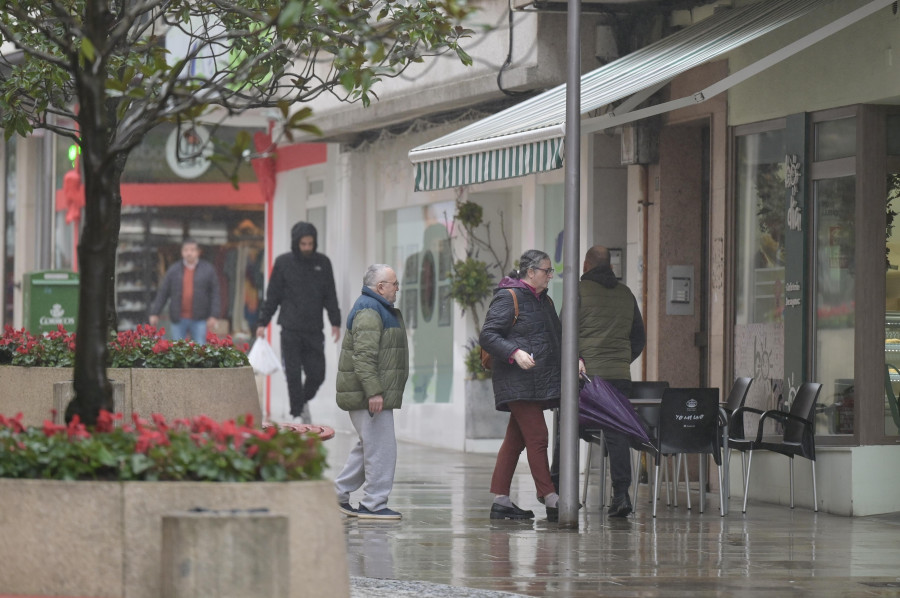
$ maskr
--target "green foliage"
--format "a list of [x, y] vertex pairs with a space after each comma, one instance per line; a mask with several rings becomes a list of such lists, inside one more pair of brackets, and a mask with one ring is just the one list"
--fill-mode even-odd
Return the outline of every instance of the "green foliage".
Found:
[[466, 344], [464, 362], [466, 373], [466, 378], [472, 380], [483, 380], [491, 378], [491, 371], [483, 368], [481, 362], [481, 346], [473, 339]]
[[[163, 338], [165, 330], [148, 326], [139, 326], [137, 331], [124, 331], [110, 334], [107, 357], [107, 367], [122, 368], [229, 368], [249, 365], [246, 343], [242, 350], [234, 346], [231, 336], [222, 339], [211, 333], [207, 335], [207, 344], [201, 345], [182, 340], [170, 341]], [[73, 367], [76, 348], [75, 333], [69, 333], [61, 325], [58, 330], [35, 338], [23, 329], [17, 330], [7, 325], [0, 340], [0, 364], [41, 367]]]
[[453, 270], [451, 275], [450, 296], [465, 309], [471, 309], [482, 302], [490, 293], [494, 283], [488, 271], [487, 263], [474, 258], [469, 257], [454, 263]]
[[84, 426], [77, 417], [66, 427], [46, 421], [42, 427], [23, 427], [20, 414], [12, 419], [0, 414], [0, 477], [42, 479], [124, 481], [196, 481], [227, 482], [319, 480], [326, 466], [326, 453], [318, 435], [275, 426], [255, 428], [249, 415], [242, 421], [217, 422], [204, 416], [169, 423], [156, 414], [151, 423], [135, 415], [131, 424], [121, 424], [122, 415], [101, 411], [97, 425], [91, 428]]

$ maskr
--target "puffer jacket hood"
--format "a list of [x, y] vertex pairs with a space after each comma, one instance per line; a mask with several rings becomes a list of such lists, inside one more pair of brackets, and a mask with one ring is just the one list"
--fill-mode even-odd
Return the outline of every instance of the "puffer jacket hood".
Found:
[[312, 236], [314, 239], [313, 253], [317, 252], [317, 231], [314, 225], [310, 223], [301, 221], [295, 224], [291, 231], [291, 248], [294, 256], [300, 259], [309, 259], [303, 255], [299, 248], [299, 243], [302, 237], [307, 236]]
[[587, 280], [599, 283], [605, 287], [610, 289], [615, 288], [618, 283], [616, 276], [610, 266], [598, 266], [583, 274], [580, 280]]

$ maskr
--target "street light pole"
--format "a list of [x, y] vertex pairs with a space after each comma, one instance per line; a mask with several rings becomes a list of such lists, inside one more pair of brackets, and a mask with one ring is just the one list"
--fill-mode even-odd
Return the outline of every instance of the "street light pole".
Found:
[[580, 152], [581, 134], [580, 61], [581, 44], [580, 35], [580, 0], [568, 0], [567, 39], [567, 67], [565, 149], [565, 196], [564, 205], [562, 354], [560, 425], [560, 480], [559, 527], [578, 529], [578, 379], [578, 301], [580, 226]]

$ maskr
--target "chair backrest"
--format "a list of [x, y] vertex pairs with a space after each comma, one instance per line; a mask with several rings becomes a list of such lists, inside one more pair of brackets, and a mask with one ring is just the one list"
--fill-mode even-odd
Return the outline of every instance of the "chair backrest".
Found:
[[900, 370], [892, 364], [885, 364], [885, 390], [887, 402], [894, 421], [895, 426], [900, 430], [900, 405], [898, 405], [898, 399], [894, 391], [891, 376], [892, 373], [900, 379]]
[[783, 441], [793, 443], [801, 443], [809, 454], [814, 454], [814, 439], [815, 425], [814, 416], [817, 399], [822, 387], [821, 383], [807, 382], [801, 385], [790, 407], [790, 414], [808, 420], [808, 424], [792, 420], [787, 420], [784, 426]]
[[[669, 383], [665, 381], [633, 381], [632, 385], [630, 398], [635, 399], [661, 399], [665, 390], [669, 387]], [[636, 406], [635, 408], [639, 415], [647, 425], [652, 432], [658, 427], [659, 415], [659, 409], [657, 405], [650, 406]]]
[[664, 391], [669, 387], [669, 383], [665, 381], [633, 381], [630, 398], [641, 399], [645, 399], [662, 398]]
[[661, 454], [686, 453], [713, 453], [717, 464], [721, 463], [719, 449], [719, 388], [670, 388], [665, 390], [660, 407], [658, 445]]
[[725, 405], [726, 411], [730, 414], [739, 408], [744, 406], [749, 389], [753, 381], [753, 377], [738, 377], [734, 382]]

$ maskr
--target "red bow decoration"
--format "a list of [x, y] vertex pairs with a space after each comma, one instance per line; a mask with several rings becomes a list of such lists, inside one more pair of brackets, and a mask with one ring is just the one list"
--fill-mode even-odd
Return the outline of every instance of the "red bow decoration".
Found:
[[80, 174], [75, 168], [65, 173], [62, 186], [62, 197], [66, 213], [66, 224], [80, 220], [81, 210], [85, 204], [85, 195]]
[[258, 153], [267, 154], [263, 157], [251, 159], [251, 164], [257, 178], [261, 192], [266, 203], [270, 203], [273, 199], [276, 185], [276, 160], [274, 155], [275, 147], [272, 142], [272, 138], [270, 134], [258, 132], [253, 136], [255, 149]]

